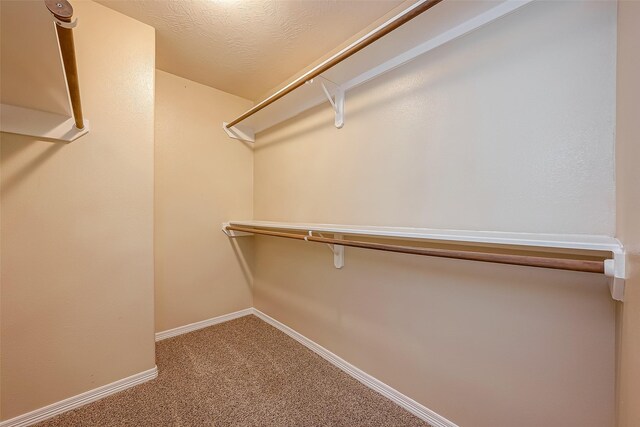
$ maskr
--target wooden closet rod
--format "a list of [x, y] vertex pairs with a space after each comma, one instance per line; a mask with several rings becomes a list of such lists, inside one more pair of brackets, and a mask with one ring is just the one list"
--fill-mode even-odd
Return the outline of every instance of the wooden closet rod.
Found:
[[350, 240], [345, 240], [308, 235], [279, 232], [247, 227], [228, 225], [226, 230], [289, 238], [314, 242], [385, 251], [418, 255], [477, 261], [516, 265], [585, 272], [605, 274], [604, 260], [599, 261], [574, 259], [552, 258], [524, 255], [489, 253], [443, 249], [424, 248], [376, 243]]
[[299, 240], [306, 240], [306, 235], [292, 233], [288, 233], [272, 231], [267, 230], [250, 228], [230, 225], [224, 228], [227, 230], [238, 231], [250, 233], [259, 234], [277, 237], [289, 238]]
[[84, 122], [81, 103], [78, 74], [76, 60], [75, 48], [72, 29], [74, 25], [72, 21], [73, 9], [70, 3], [66, 0], [44, 0], [46, 6], [56, 19], [55, 25], [58, 37], [63, 64], [75, 122], [75, 126], [79, 129], [84, 129]]
[[230, 128], [273, 103], [304, 84], [308, 81], [318, 76], [332, 67], [346, 59], [387, 34], [444, 0], [426, 0], [408, 12], [402, 15], [371, 32], [364, 37], [339, 52], [292, 82], [277, 92], [262, 101], [232, 121], [226, 124], [226, 128]]

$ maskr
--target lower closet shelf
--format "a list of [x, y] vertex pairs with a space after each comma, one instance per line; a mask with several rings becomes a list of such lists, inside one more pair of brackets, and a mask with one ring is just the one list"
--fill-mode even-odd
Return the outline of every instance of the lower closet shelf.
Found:
[[[344, 246], [417, 255], [567, 270], [603, 274], [608, 277], [612, 298], [623, 301], [626, 273], [626, 258], [624, 248], [618, 240], [612, 237], [595, 235], [573, 235], [447, 230], [416, 228], [294, 223], [255, 221], [231, 221], [222, 225], [223, 232], [231, 239], [256, 234], [327, 244], [333, 253], [335, 268], [344, 267]], [[426, 243], [465, 246], [464, 249], [439, 248], [381, 243], [377, 241], [354, 240], [356, 236], [378, 239], [388, 239]], [[482, 247], [482, 251], [468, 250], [469, 245]]]

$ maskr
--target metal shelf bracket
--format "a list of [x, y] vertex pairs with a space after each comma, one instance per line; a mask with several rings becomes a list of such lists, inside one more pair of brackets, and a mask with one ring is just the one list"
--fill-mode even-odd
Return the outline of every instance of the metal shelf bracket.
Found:
[[[318, 76], [323, 92], [334, 110], [335, 114], [335, 127], [339, 129], [344, 126], [344, 119], [345, 91], [341, 86], [329, 80], [322, 76]], [[331, 92], [328, 88], [328, 85], [332, 90]], [[313, 79], [309, 81], [313, 83]], [[333, 92], [333, 95], [330, 93]]]
[[[342, 245], [332, 245], [332, 251], [334, 255], [334, 267], [341, 270], [344, 266], [344, 253], [345, 247]], [[339, 234], [334, 235], [334, 239], [343, 240], [343, 235]]]
[[[327, 246], [334, 255], [334, 266], [336, 269], [340, 269], [344, 267], [344, 245], [327, 244]], [[339, 240], [343, 240], [343, 234], [334, 234], [334, 239]], [[308, 234], [309, 236], [313, 236], [313, 231], [309, 231]], [[320, 237], [324, 237], [322, 233], [317, 233]]]

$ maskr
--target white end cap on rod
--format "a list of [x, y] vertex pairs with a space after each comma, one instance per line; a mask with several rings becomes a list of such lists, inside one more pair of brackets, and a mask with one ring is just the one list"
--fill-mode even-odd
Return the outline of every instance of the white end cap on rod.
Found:
[[624, 301], [624, 296], [625, 284], [627, 277], [627, 257], [625, 251], [613, 252], [613, 259], [608, 259], [604, 261], [605, 276], [607, 276], [609, 280], [609, 286], [612, 298], [618, 301]]

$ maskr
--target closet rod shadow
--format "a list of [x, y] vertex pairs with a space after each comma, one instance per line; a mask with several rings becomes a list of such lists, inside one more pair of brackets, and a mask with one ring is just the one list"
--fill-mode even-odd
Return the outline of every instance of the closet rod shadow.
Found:
[[351, 240], [344, 240], [308, 235], [278, 232], [254, 228], [229, 225], [225, 230], [244, 232], [279, 237], [283, 237], [306, 241], [385, 251], [418, 255], [506, 264], [585, 272], [605, 274], [604, 261], [541, 257], [537, 256], [466, 251], [443, 249], [424, 248], [376, 243]]
[[84, 122], [81, 103], [79, 83], [74, 42], [72, 29], [74, 25], [72, 21], [73, 9], [70, 3], [66, 0], [44, 0], [46, 7], [53, 15], [55, 19], [55, 26], [58, 38], [70, 99], [76, 128], [80, 129], [84, 129]]
[[283, 88], [259, 103], [232, 121], [226, 124], [226, 128], [230, 128], [249, 117], [303, 85], [308, 81], [316, 77], [369, 45], [427, 10], [444, 0], [426, 0], [413, 9], [371, 32], [361, 39], [342, 50], [327, 60], [301, 76]]

